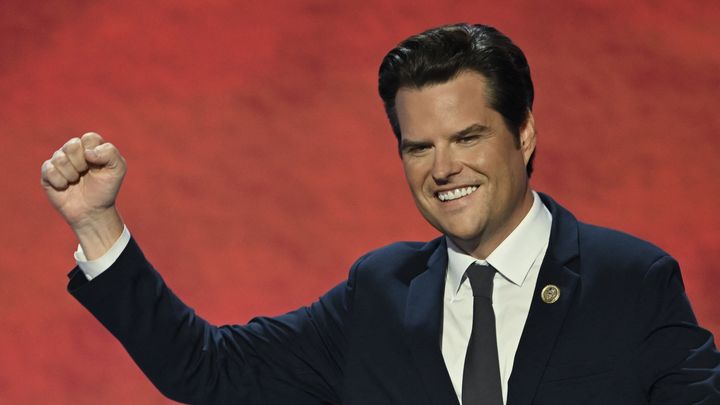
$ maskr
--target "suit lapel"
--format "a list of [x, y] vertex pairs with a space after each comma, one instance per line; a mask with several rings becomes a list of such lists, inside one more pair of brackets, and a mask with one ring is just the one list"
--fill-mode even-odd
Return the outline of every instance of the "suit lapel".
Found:
[[441, 349], [441, 337], [443, 313], [443, 302], [445, 279], [445, 274], [447, 266], [447, 250], [444, 238], [430, 257], [426, 270], [415, 277], [411, 280], [408, 292], [404, 323], [407, 341], [421, 377], [423, 387], [428, 393], [432, 403], [438, 405], [459, 404], [443, 359]]
[[[508, 405], [530, 405], [552, 353], [556, 339], [560, 332], [566, 315], [572, 304], [576, 289], [579, 285], [580, 277], [574, 269], [574, 264], [578, 254], [577, 222], [573, 216], [548, 197], [541, 193], [541, 198], [550, 211], [553, 217], [552, 229], [548, 248], [539, 275], [528, 316], [515, 357], [513, 369], [508, 386]], [[543, 288], [550, 284], [557, 286], [561, 292], [557, 302], [549, 304], [540, 299]]]
[[[508, 386], [508, 404], [515, 405], [527, 405], [531, 403], [550, 356], [566, 315], [571, 305], [575, 290], [578, 283], [579, 276], [556, 262], [546, 260], [543, 265], [533, 297], [530, 310], [515, 357], [513, 369]], [[550, 304], [543, 302], [540, 296], [543, 287], [549, 284], [557, 285], [561, 293], [557, 302]]]

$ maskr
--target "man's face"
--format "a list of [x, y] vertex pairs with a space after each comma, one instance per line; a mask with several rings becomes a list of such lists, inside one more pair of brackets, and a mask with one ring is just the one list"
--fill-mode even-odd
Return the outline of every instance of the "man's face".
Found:
[[486, 80], [482, 75], [472, 72], [465, 72], [445, 83], [416, 88], [401, 88], [396, 95], [396, 109], [402, 135], [401, 153], [405, 174], [416, 204], [427, 221], [437, 229], [450, 237], [466, 252], [479, 258], [485, 258], [521, 221], [532, 205], [532, 195], [528, 186], [526, 165], [535, 147], [534, 125], [532, 115], [521, 130], [519, 147], [513, 135], [507, 128], [501, 115], [486, 103]]

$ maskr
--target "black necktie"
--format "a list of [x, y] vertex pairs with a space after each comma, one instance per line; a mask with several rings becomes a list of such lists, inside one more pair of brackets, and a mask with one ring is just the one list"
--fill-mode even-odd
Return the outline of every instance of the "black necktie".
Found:
[[500, 376], [494, 311], [492, 305], [493, 278], [496, 271], [490, 266], [473, 263], [466, 272], [472, 288], [474, 297], [473, 310], [473, 323], [463, 371], [462, 396], [463, 405], [503, 405]]

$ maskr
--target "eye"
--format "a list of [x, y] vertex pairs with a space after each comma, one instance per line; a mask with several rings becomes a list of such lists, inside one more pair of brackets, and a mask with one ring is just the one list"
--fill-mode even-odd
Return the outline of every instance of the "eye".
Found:
[[411, 155], [415, 155], [415, 156], [424, 154], [425, 153], [429, 150], [430, 150], [432, 146], [428, 144], [412, 144], [414, 145], [409, 145], [404, 148], [404, 153]]
[[466, 135], [468, 136], [464, 136], [457, 139], [457, 142], [461, 144], [471, 144], [476, 141], [479, 137], [478, 135]]

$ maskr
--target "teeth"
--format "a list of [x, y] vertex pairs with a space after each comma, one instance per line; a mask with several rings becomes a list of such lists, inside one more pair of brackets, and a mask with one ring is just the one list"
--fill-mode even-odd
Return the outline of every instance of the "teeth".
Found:
[[442, 201], [449, 201], [461, 198], [470, 194], [479, 188], [476, 186], [472, 186], [470, 187], [460, 188], [444, 192], [438, 193], [438, 198]]

